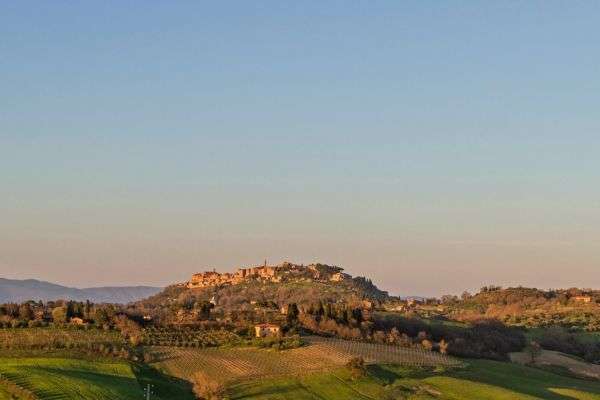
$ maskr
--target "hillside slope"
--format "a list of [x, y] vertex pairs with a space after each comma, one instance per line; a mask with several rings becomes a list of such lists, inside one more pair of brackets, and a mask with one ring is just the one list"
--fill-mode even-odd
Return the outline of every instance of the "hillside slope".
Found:
[[87, 288], [81, 289], [68, 287], [47, 282], [32, 279], [26, 280], [17, 280], [0, 278], [0, 303], [14, 302], [18, 303], [30, 300], [40, 300], [44, 301], [60, 299], [82, 301], [89, 300], [96, 303], [108, 302], [115, 303], [126, 303], [143, 299], [151, 296], [161, 291], [163, 288], [144, 286], [120, 287], [109, 287]]

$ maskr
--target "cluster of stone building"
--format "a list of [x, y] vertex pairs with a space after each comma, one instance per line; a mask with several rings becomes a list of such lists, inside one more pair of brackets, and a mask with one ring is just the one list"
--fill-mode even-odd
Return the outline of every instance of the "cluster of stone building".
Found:
[[247, 268], [239, 268], [233, 273], [220, 273], [215, 270], [194, 274], [186, 285], [189, 288], [199, 288], [223, 285], [232, 285], [241, 283], [250, 280], [258, 280], [267, 282], [306, 281], [341, 282], [352, 277], [344, 272], [342, 268], [320, 264], [312, 264], [307, 266], [294, 264], [286, 262], [282, 264], [274, 266], [269, 266], [265, 265]]

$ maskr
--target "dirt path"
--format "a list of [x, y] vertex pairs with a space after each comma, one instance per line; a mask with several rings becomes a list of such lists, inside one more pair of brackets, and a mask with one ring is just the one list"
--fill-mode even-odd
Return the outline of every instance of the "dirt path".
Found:
[[[595, 378], [600, 380], [600, 365], [593, 364], [585, 362], [559, 352], [543, 350], [540, 356], [537, 357], [536, 362], [537, 365], [553, 365], [565, 367], [575, 374]], [[529, 356], [523, 352], [518, 353], [511, 353], [510, 355], [511, 361], [523, 364], [529, 362]]]

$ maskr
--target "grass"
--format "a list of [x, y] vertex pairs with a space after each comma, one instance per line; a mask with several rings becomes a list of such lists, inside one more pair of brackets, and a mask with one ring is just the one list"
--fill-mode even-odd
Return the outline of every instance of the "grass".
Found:
[[49, 358], [1, 358], [0, 363], [0, 372], [14, 382], [32, 391], [40, 398], [75, 399], [139, 399], [142, 394], [141, 389], [129, 364], [125, 362], [114, 361], [110, 362], [95, 362], [77, 359]]
[[252, 399], [257, 400], [311, 399], [330, 400], [442, 399], [453, 400], [487, 399], [494, 400], [530, 400], [537, 399], [560, 400], [593, 400], [600, 399], [600, 382], [581, 380], [533, 368], [502, 362], [474, 360], [467, 368], [437, 372], [430, 370], [405, 367], [375, 365], [370, 367], [368, 376], [352, 382], [345, 369], [339, 369], [325, 373], [293, 378], [283, 378], [241, 383], [230, 387], [230, 396], [232, 400]]
[[0, 385], [0, 400], [10, 400], [10, 394]]
[[[576, 337], [579, 340], [584, 343], [596, 343], [600, 341], [600, 332], [596, 332], [576, 331], [577, 332], [572, 332]], [[539, 341], [543, 335], [544, 331], [548, 328], [528, 328], [525, 333], [528, 340], [532, 340]]]
[[[108, 359], [103, 360], [99, 359], [94, 360], [79, 358], [62, 358], [58, 356], [52, 357], [6, 357], [0, 358], [0, 373], [13, 382], [32, 391], [41, 399], [66, 399], [107, 400], [111, 399], [130, 400], [140, 400], [143, 394], [142, 389], [148, 383], [153, 384], [154, 399], [190, 400], [194, 399], [189, 383], [165, 376], [159, 372], [147, 366], [134, 364], [124, 361]], [[0, 400], [10, 399], [9, 395], [0, 388]]]
[[[221, 375], [240, 374], [249, 378], [229, 382], [228, 392], [230, 400], [390, 400], [394, 399], [485, 400], [532, 400], [537, 399], [560, 400], [600, 400], [600, 381], [578, 379], [557, 368], [546, 370], [515, 364], [483, 360], [469, 360], [465, 368], [420, 367], [376, 364], [369, 366], [367, 376], [354, 381], [337, 358], [345, 359], [341, 351], [326, 347], [308, 347], [280, 352], [254, 349], [171, 349], [164, 360], [157, 364], [172, 363], [181, 367], [181, 373], [216, 366]], [[41, 399], [62, 400], [73, 399], [102, 400], [109, 399], [130, 400], [142, 398], [142, 388], [149, 383], [153, 385], [154, 400], [194, 400], [190, 384], [184, 380], [165, 375], [150, 366], [109, 358], [78, 357], [75, 351], [42, 352], [38, 350], [25, 355], [22, 351], [13, 351], [0, 357], [0, 372], [14, 382], [33, 391]], [[299, 373], [325, 356], [336, 358], [328, 364], [329, 369], [303, 373]], [[261, 373], [261, 379], [251, 379], [256, 368], [268, 368], [271, 364], [279, 372], [287, 372], [287, 375], [271, 376]], [[10, 400], [10, 395], [0, 386], [0, 400]], [[250, 354], [245, 358], [235, 356], [243, 350]], [[183, 358], [175, 357], [174, 351], [185, 353]], [[220, 363], [216, 363], [209, 355], [219, 356]], [[203, 357], [191, 357], [189, 352]], [[281, 358], [286, 362], [273, 362]], [[297, 351], [299, 358], [292, 357]]]

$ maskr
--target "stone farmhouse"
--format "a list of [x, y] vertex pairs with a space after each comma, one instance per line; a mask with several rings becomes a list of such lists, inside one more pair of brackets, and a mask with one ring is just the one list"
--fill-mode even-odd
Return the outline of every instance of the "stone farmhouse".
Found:
[[577, 302], [590, 303], [592, 300], [591, 296], [581, 295], [580, 296], [576, 296], [572, 298]]
[[74, 325], [84, 325], [86, 324], [84, 320], [82, 318], [76, 317], [72, 317], [74, 318], [70, 318], [70, 323]]
[[260, 338], [269, 337], [275, 337], [280, 335], [281, 333], [281, 329], [279, 325], [274, 324], [264, 323], [265, 324], [261, 324], [255, 325], [255, 333], [256, 337]]

